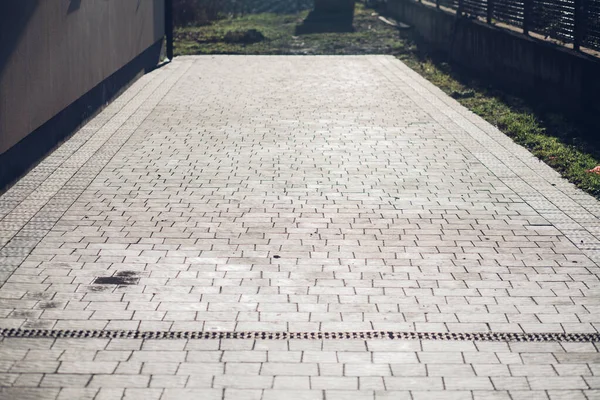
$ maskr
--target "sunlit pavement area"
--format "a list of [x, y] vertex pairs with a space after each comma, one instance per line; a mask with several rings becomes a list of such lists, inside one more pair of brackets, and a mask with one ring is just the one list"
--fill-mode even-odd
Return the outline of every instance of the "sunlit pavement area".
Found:
[[557, 173], [394, 58], [386, 56], [182, 56], [140, 79], [0, 197], [0, 330], [0, 399], [288, 399], [292, 400], [461, 399], [600, 399], [599, 322], [600, 203], [565, 181]]

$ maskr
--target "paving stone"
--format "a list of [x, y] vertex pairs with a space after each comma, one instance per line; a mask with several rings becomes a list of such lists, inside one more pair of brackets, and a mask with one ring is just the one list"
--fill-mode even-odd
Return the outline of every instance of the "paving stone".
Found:
[[165, 389], [161, 398], [161, 400], [181, 400], [186, 399], [192, 400], [196, 399], [217, 400], [223, 400], [223, 390], [219, 389]]
[[[188, 331], [382, 331], [596, 333], [600, 323], [600, 301], [597, 295], [600, 208], [596, 200], [576, 189], [543, 163], [394, 58], [385, 56], [275, 57], [203, 56], [181, 57], [141, 78], [0, 197], [0, 328], [38, 329]], [[464, 341], [382, 340], [263, 340], [1, 339], [0, 343], [0, 398], [115, 398], [400, 399], [559, 399], [598, 398], [598, 348], [590, 343], [499, 343]], [[97, 277], [120, 284], [94, 283]]]

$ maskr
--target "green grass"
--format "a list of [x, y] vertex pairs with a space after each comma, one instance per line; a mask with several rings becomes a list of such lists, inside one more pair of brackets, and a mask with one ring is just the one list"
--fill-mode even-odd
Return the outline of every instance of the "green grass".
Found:
[[[598, 136], [591, 124], [565, 115], [549, 112], [543, 106], [531, 104], [477, 79], [441, 58], [429, 54], [425, 48], [417, 42], [409, 31], [400, 31], [380, 21], [373, 11], [357, 3], [354, 24], [356, 31], [352, 33], [331, 33], [294, 36], [294, 28], [306, 17], [307, 12], [292, 15], [258, 14], [216, 21], [209, 26], [180, 28], [175, 31], [175, 55], [209, 54], [393, 54], [466, 107], [500, 129], [517, 143], [527, 148], [537, 157], [561, 173], [565, 178], [595, 197], [600, 198], [600, 175], [585, 172], [600, 164], [600, 141], [591, 139]], [[226, 33], [232, 31], [244, 31], [255, 28], [265, 36], [266, 40], [253, 44], [227, 43], [224, 39]]]
[[[335, 33], [313, 34], [294, 36], [295, 27], [305, 18], [308, 12], [291, 15], [263, 14], [248, 15], [243, 17], [219, 20], [208, 26], [180, 28], [175, 31], [175, 55], [208, 54], [307, 54], [315, 55], [322, 54], [391, 54], [402, 50], [404, 42], [398, 38], [396, 29], [384, 24], [372, 15], [373, 11], [366, 8], [359, 4], [356, 10], [354, 24], [357, 32], [349, 33]], [[265, 41], [248, 45], [233, 43], [226, 43], [224, 39], [225, 34], [230, 31], [243, 31], [256, 28], [266, 37]]]

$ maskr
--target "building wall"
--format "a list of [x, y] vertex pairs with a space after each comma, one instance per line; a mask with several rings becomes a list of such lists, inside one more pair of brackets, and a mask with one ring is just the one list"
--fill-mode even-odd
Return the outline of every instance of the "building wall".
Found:
[[[1, 0], [0, 5], [0, 156], [107, 79], [151, 47], [157, 48], [164, 35], [164, 0]], [[159, 50], [154, 57], [144, 57], [145, 69], [157, 63]], [[25, 146], [20, 152], [28, 152]]]
[[600, 78], [600, 60], [594, 57], [576, 52], [566, 48], [499, 27], [491, 26], [481, 22], [463, 18], [457, 18], [454, 14], [411, 0], [387, 0], [388, 11], [400, 20], [410, 25], [423, 40], [435, 49], [446, 54], [451, 60], [477, 74], [495, 80], [499, 83], [527, 97], [536, 97], [549, 106], [578, 113], [592, 114], [600, 112]]

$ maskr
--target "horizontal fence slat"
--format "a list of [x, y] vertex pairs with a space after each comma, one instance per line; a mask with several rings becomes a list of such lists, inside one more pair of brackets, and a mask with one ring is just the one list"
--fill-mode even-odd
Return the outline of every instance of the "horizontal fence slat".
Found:
[[547, 38], [555, 39], [565, 43], [570, 43], [574, 41], [575, 35], [575, 0], [532, 0], [531, 31], [543, 35]]
[[493, 17], [496, 21], [505, 23], [519, 27], [523, 25], [524, 15], [524, 5], [523, 1], [515, 0], [497, 0], [493, 12]]

